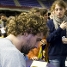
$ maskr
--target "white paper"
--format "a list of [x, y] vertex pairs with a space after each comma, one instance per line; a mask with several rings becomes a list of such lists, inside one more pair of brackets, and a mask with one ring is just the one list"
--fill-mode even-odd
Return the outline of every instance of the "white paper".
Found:
[[40, 61], [36, 61], [34, 60], [31, 65], [30, 67], [46, 67], [47, 63], [47, 62]]
[[4, 29], [5, 28], [1, 28], [1, 32], [2, 34], [6, 33]]
[[65, 61], [65, 66], [67, 66], [67, 61]]

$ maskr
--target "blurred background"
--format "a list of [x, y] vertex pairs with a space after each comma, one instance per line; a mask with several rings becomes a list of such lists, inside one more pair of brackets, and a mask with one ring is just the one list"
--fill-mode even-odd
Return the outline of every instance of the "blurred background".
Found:
[[[50, 7], [55, 0], [0, 0], [0, 13], [4, 13], [6, 16], [15, 15], [16, 15], [23, 11], [27, 11], [31, 8], [33, 7], [37, 7], [42, 8], [40, 7], [45, 8], [47, 8], [49, 11]], [[67, 0], [63, 0], [66, 2], [67, 2]]]

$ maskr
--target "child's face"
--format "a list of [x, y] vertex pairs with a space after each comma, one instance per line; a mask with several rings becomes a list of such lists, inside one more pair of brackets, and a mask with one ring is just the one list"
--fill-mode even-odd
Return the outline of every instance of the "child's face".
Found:
[[58, 18], [62, 18], [64, 16], [65, 10], [65, 9], [57, 4], [56, 3], [54, 13]]

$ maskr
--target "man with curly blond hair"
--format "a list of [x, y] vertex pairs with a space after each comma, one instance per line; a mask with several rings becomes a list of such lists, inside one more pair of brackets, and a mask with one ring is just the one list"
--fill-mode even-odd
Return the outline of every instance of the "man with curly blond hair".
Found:
[[7, 35], [9, 35], [5, 38], [0, 38], [0, 67], [26, 67], [26, 64], [24, 54], [26, 54], [30, 51], [29, 50], [35, 47], [37, 46], [35, 45], [39, 42], [38, 39], [42, 39], [44, 36], [45, 34], [47, 37], [48, 29], [48, 28], [45, 23], [42, 17], [41, 19], [39, 16], [32, 14], [31, 15], [28, 13], [22, 13], [24, 14], [20, 14], [17, 18], [16, 16], [15, 19], [11, 19], [7, 20]]

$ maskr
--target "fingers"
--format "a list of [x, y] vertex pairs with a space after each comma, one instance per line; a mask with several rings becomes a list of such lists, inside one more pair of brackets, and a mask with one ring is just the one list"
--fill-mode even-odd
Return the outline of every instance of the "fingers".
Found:
[[64, 35], [62, 38], [62, 42], [65, 44], [67, 44], [67, 37], [66, 39]]
[[60, 28], [64, 30], [65, 29], [66, 29], [67, 24], [64, 20], [63, 23], [60, 24]]
[[33, 57], [30, 59], [34, 60], [38, 60], [38, 57]]
[[41, 45], [46, 45], [48, 43], [44, 40], [42, 40], [40, 41]]

